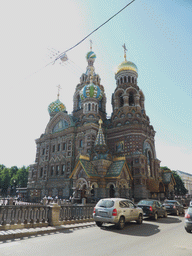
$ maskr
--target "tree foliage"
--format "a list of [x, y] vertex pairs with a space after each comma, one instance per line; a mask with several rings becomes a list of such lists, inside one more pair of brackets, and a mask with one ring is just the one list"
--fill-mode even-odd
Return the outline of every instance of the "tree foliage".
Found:
[[[176, 171], [172, 171], [172, 173], [175, 180], [176, 184], [174, 188], [175, 191], [175, 195], [186, 195], [188, 191], [188, 190], [185, 188], [184, 183], [179, 175], [178, 175]], [[171, 171], [167, 166], [163, 166], [165, 167], [161, 167], [161, 169], [167, 171]]]
[[16, 166], [10, 167], [12, 168], [7, 168], [3, 165], [0, 165], [0, 188], [2, 192], [2, 194], [7, 194], [8, 187], [9, 188], [12, 190], [16, 188], [17, 186], [20, 187], [27, 187], [28, 177], [28, 171], [29, 167], [22, 166], [24, 167], [19, 168]]

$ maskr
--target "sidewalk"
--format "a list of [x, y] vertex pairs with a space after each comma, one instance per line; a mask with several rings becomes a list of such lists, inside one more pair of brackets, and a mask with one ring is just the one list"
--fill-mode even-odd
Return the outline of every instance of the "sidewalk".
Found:
[[87, 227], [96, 225], [95, 224], [95, 222], [85, 222], [83, 223], [79, 223], [71, 224], [56, 226], [52, 226], [37, 228], [22, 229], [8, 230], [4, 231], [0, 231], [0, 241], [10, 240], [20, 238], [34, 236], [46, 234], [63, 231], [73, 229]]

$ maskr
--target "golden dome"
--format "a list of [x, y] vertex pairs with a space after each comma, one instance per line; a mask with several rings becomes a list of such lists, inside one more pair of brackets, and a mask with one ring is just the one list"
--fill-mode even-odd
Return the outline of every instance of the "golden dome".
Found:
[[133, 71], [137, 73], [138, 71], [137, 66], [133, 63], [129, 61], [125, 60], [120, 64], [118, 66], [116, 72], [116, 74], [120, 72], [121, 71], [123, 71], [128, 70]]

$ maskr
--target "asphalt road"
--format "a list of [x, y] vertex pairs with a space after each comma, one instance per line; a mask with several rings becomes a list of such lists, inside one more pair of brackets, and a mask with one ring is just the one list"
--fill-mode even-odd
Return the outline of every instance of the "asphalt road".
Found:
[[55, 233], [3, 242], [0, 243], [0, 256], [10, 255], [19, 256], [55, 256], [60, 255], [81, 256], [124, 255], [159, 256], [157, 255], [166, 256], [179, 256], [186, 255], [184, 256], [192, 255], [192, 234], [187, 233], [184, 228], [184, 216], [168, 216], [168, 218], [161, 218], [156, 221], [145, 219], [142, 225], [139, 225], [134, 222], [127, 224], [123, 230], [116, 230], [114, 225], [105, 225], [104, 227], [100, 228], [92, 224], [85, 228], [78, 228], [62, 231]]

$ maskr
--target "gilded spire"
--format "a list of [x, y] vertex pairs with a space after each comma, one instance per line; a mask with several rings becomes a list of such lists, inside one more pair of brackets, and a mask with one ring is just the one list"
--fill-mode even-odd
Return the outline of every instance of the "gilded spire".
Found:
[[125, 61], [127, 61], [126, 58], [126, 54], [127, 48], [126, 50], [125, 42], [123, 46], [122, 46], [124, 49], [124, 55]]

